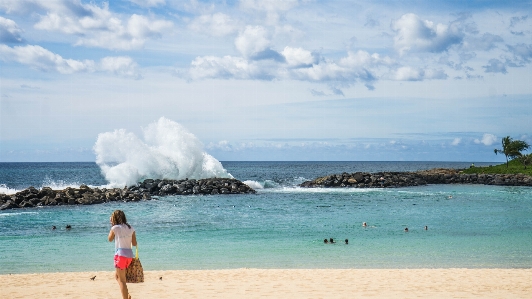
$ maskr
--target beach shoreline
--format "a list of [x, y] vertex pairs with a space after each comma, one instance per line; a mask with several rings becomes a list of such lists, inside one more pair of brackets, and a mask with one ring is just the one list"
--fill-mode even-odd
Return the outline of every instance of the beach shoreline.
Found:
[[[145, 283], [127, 285], [133, 298], [321, 298], [329, 297], [342, 298], [412, 298], [416, 297], [427, 298], [529, 298], [532, 291], [530, 280], [532, 269], [467, 269], [463, 268], [437, 269], [266, 269], [242, 268], [219, 270], [177, 270], [145, 271]], [[112, 270], [98, 272], [68, 272], [25, 274], [8, 274], [0, 275], [0, 288], [3, 298], [55, 298], [119, 298], [119, 290]]]

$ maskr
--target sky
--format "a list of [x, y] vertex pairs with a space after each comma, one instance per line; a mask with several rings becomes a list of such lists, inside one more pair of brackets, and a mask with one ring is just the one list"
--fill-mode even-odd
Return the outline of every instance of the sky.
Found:
[[21, 161], [95, 161], [95, 144], [100, 134], [120, 129], [142, 138], [144, 129], [163, 117], [181, 125], [198, 138], [206, 151], [220, 161], [294, 161], [470, 161], [505, 162], [504, 156], [494, 154], [493, 149], [500, 148], [501, 138], [507, 136], [532, 143], [532, 1], [412, 1], [230, 0], [224, 1], [172, 0], [0, 0], [0, 162]]

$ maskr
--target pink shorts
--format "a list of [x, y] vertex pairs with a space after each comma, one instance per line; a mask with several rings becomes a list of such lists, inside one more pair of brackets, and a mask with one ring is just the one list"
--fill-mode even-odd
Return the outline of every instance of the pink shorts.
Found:
[[115, 255], [114, 258], [114, 262], [115, 268], [120, 268], [118, 269], [124, 270], [129, 266], [132, 260], [132, 258], [125, 257], [117, 255]]

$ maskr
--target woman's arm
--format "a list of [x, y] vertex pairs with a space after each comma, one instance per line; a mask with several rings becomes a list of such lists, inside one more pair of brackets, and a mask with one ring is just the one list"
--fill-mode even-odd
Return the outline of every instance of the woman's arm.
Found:
[[133, 246], [137, 246], [136, 234], [137, 233], [133, 232], [132, 237], [132, 244]]
[[108, 241], [110, 242], [114, 241], [115, 235], [114, 231], [112, 230], [110, 230], [108, 237]]

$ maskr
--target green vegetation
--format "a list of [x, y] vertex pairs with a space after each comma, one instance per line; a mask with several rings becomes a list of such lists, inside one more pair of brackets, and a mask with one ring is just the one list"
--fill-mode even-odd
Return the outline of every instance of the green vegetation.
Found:
[[[507, 168], [509, 167], [508, 162], [509, 164], [509, 158], [512, 159], [518, 158], [522, 156], [522, 151], [526, 150], [531, 146], [524, 141], [518, 140], [514, 140], [509, 136], [502, 138], [502, 149], [494, 149], [494, 153], [496, 154], [500, 153], [506, 155], [506, 164]], [[525, 166], [527, 164], [523, 163]]]
[[528, 165], [532, 165], [532, 154], [527, 154], [529, 155], [522, 155], [517, 158], [523, 165], [525, 169], [526, 169]]
[[464, 169], [462, 173], [471, 174], [476, 173], [481, 174], [479, 173], [490, 174], [524, 174], [532, 176], [532, 167], [528, 167], [525, 169], [523, 165], [519, 160], [519, 158], [509, 161], [507, 166], [507, 164], [496, 165], [489, 167], [472, 167], [468, 169]]

